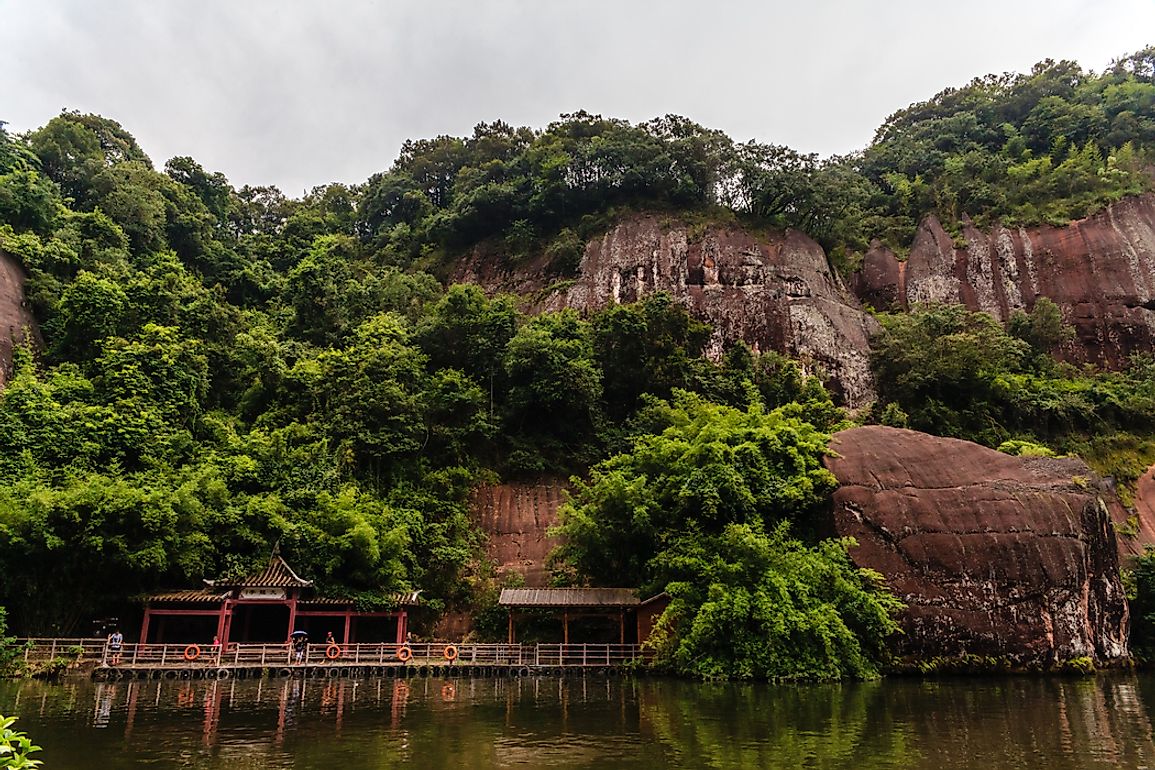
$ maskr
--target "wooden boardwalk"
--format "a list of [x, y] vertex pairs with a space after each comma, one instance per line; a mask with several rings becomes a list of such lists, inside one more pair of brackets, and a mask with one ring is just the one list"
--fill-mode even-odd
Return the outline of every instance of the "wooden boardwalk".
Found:
[[616, 672], [637, 667], [647, 659], [639, 645], [605, 644], [523, 644], [363, 643], [344, 645], [309, 644], [299, 653], [287, 644], [230, 644], [222, 648], [195, 644], [125, 644], [116, 656], [101, 639], [21, 639], [16, 642], [26, 663], [42, 665], [53, 660], [66, 660], [73, 669], [90, 670], [95, 679], [215, 679], [271, 676], [317, 678], [347, 677], [470, 676], [540, 676], [593, 671]]

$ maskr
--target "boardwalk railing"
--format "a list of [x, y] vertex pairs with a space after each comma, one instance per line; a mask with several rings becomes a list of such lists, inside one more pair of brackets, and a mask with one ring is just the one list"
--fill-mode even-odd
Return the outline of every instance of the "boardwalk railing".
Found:
[[639, 645], [605, 644], [540, 644], [536, 645], [425, 643], [357, 643], [345, 645], [309, 644], [299, 651], [286, 643], [268, 644], [231, 643], [224, 646], [205, 644], [123, 644], [119, 651], [111, 650], [103, 639], [60, 639], [33, 638], [16, 640], [15, 645], [26, 663], [41, 663], [58, 658], [119, 667], [163, 668], [192, 668], [215, 667], [248, 668], [303, 665], [443, 665], [585, 667], [626, 665], [645, 658]]

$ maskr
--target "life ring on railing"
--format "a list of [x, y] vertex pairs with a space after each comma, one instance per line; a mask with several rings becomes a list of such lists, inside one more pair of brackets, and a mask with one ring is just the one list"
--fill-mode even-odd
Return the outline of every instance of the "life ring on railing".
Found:
[[448, 683], [441, 688], [441, 699], [446, 702], [451, 702], [455, 700], [456, 694], [454, 684]]
[[194, 661], [200, 657], [201, 651], [200, 647], [195, 644], [190, 644], [184, 649], [183, 654], [184, 659], [188, 661]]
[[396, 658], [403, 663], [408, 662], [412, 657], [412, 650], [407, 646], [400, 646], [396, 652]]
[[341, 654], [341, 647], [335, 643], [330, 643], [325, 650], [325, 657], [331, 660], [339, 658]]
[[443, 653], [444, 658], [450, 662], [455, 661], [458, 657], [459, 653], [458, 648], [454, 645], [450, 644], [445, 646]]

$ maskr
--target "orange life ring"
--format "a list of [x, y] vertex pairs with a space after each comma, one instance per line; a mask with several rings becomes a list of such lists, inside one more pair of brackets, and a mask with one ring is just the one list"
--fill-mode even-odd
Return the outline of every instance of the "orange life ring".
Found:
[[450, 644], [445, 647], [443, 651], [443, 655], [445, 659], [452, 662], [458, 658], [459, 651], [456, 646]]
[[455, 696], [456, 694], [454, 684], [448, 683], [441, 688], [441, 696], [443, 701], [450, 702], [455, 700]]
[[412, 658], [412, 652], [408, 646], [402, 646], [397, 649], [396, 655], [397, 659], [404, 663], [408, 661]]
[[195, 644], [190, 644], [184, 649], [183, 654], [184, 659], [188, 661], [193, 661], [200, 657], [201, 651], [200, 647]]
[[335, 643], [330, 643], [325, 650], [325, 657], [331, 660], [338, 658], [341, 654], [341, 647]]

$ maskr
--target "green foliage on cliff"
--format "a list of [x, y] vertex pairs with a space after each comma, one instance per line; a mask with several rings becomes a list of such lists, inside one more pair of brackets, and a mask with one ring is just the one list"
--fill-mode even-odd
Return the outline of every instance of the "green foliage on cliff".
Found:
[[946, 89], [933, 98], [894, 113], [878, 130], [873, 143], [854, 164], [878, 192], [871, 210], [886, 233], [864, 233], [882, 236], [898, 248], [909, 244], [915, 226], [925, 213], [935, 211], [950, 228], [966, 214], [982, 223], [1000, 219], [1009, 224], [1062, 223], [1091, 213], [1120, 198], [1150, 188], [1149, 169], [1155, 142], [1155, 47], [1117, 60], [1102, 73], [1086, 72], [1073, 62], [1045, 60], [1026, 74], [991, 75], [975, 79], [965, 87]]
[[1149, 547], [1144, 554], [1134, 558], [1129, 572], [1125, 573], [1131, 617], [1130, 647], [1133, 655], [1143, 663], [1148, 664], [1155, 662], [1155, 550]]
[[1128, 488], [1155, 460], [1155, 447], [1149, 437], [1155, 433], [1155, 362], [1148, 356], [1135, 356], [1123, 372], [1104, 372], [1091, 367], [1078, 368], [1057, 362], [1049, 353], [1070, 336], [1070, 328], [1063, 326], [1053, 303], [1041, 297], [1031, 314], [1016, 314], [1005, 329], [988, 314], [971, 312], [959, 305], [933, 305], [916, 308], [907, 314], [879, 314], [882, 332], [875, 341], [872, 355], [880, 396], [871, 418], [888, 425], [888, 415], [902, 413], [904, 427], [970, 440], [1017, 454], [1041, 454], [1051, 451], [1082, 456], [1100, 473], [1115, 477], [1127, 502]]
[[667, 592], [673, 597], [652, 641], [658, 664], [684, 674], [709, 678], [814, 679], [867, 678], [877, 675], [887, 636], [896, 630], [892, 616], [898, 603], [877, 584], [877, 576], [854, 568], [846, 554], [853, 542], [825, 540], [810, 548], [789, 535], [792, 526], [818, 542], [817, 512], [837, 483], [820, 462], [830, 437], [802, 418], [806, 408], [796, 402], [767, 412], [758, 401], [745, 410], [711, 404], [680, 390], [671, 402], [653, 402], [647, 419], [652, 431], [634, 437], [630, 450], [597, 464], [560, 511], [563, 540], [555, 558], [573, 574], [603, 585], [640, 585], [646, 593]]

